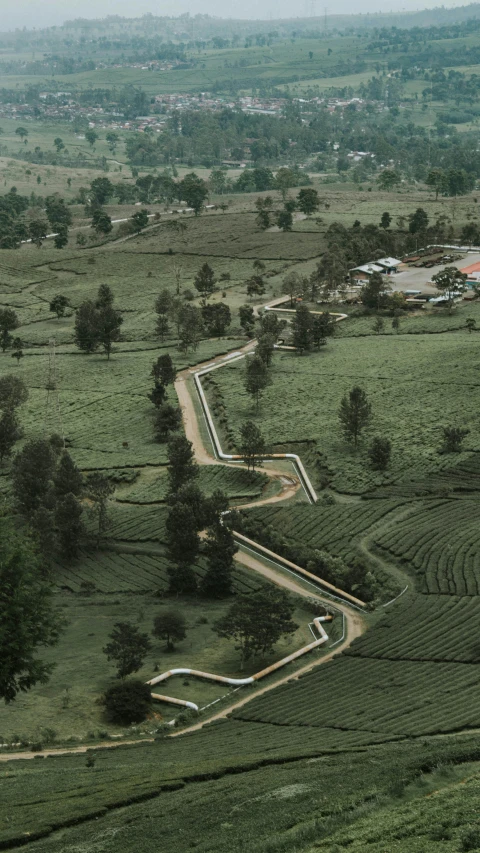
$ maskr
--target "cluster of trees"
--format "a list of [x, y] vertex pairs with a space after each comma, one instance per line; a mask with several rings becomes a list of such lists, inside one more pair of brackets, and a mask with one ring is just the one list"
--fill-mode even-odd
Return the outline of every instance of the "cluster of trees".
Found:
[[[166, 523], [168, 553], [170, 561], [168, 572], [170, 593], [178, 594], [190, 594], [198, 591], [209, 597], [221, 598], [230, 595], [232, 591], [233, 558], [237, 549], [231, 532], [224, 520], [223, 514], [228, 510], [228, 497], [217, 489], [210, 498], [205, 497], [197, 483], [199, 469], [194, 460], [192, 445], [184, 435], [170, 437], [168, 448], [168, 476], [169, 488], [167, 499], [170, 508]], [[208, 567], [199, 584], [193, 567], [199, 555], [201, 543], [199, 533], [207, 527], [207, 533], [202, 550]]]
[[24, 435], [18, 419], [17, 408], [28, 399], [28, 391], [23, 381], [14, 375], [6, 374], [0, 378], [0, 409], [1, 413], [0, 422], [0, 463], [11, 456], [15, 443]]
[[54, 243], [57, 248], [63, 248], [68, 242], [68, 229], [72, 222], [71, 212], [61, 197], [57, 194], [49, 196], [45, 199], [31, 198], [19, 195], [15, 187], [12, 187], [9, 192], [0, 198], [0, 248], [18, 248], [22, 242], [30, 240], [39, 248], [50, 231], [55, 232]]
[[156, 438], [161, 443], [166, 442], [172, 432], [176, 432], [181, 426], [181, 411], [179, 407], [171, 405], [168, 401], [167, 387], [174, 384], [176, 377], [176, 369], [169, 354], [165, 354], [158, 357], [152, 366], [151, 375], [154, 381], [154, 387], [148, 396], [155, 407], [155, 419], [154, 426]]
[[74, 335], [75, 342], [79, 349], [88, 354], [93, 353], [101, 346], [109, 360], [114, 342], [120, 340], [120, 330], [123, 320], [121, 313], [113, 307], [114, 295], [108, 285], [100, 285], [96, 301], [87, 300], [80, 304], [75, 314]]
[[107, 502], [114, 489], [108, 478], [99, 472], [94, 472], [85, 480], [65, 448], [63, 440], [55, 434], [48, 439], [31, 439], [14, 458], [11, 471], [13, 493], [16, 507], [27, 523], [45, 560], [50, 561], [56, 552], [69, 561], [78, 556], [81, 543], [87, 539], [87, 531], [84, 522], [84, 498], [88, 498], [88, 513], [92, 520], [93, 527], [90, 534], [98, 545], [109, 526]]

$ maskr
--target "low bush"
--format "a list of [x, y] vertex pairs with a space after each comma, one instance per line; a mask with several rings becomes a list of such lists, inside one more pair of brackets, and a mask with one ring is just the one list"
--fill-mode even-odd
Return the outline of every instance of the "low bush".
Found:
[[107, 717], [110, 722], [122, 725], [141, 722], [145, 719], [151, 706], [151, 695], [149, 686], [137, 679], [132, 679], [121, 683], [113, 685], [105, 694], [104, 703]]

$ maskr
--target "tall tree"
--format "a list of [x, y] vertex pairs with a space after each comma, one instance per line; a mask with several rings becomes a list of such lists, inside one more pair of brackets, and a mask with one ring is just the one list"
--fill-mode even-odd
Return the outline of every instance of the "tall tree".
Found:
[[77, 497], [81, 497], [83, 486], [83, 477], [67, 450], [63, 450], [58, 462], [53, 478], [56, 498], [60, 499], [70, 493]]
[[263, 584], [259, 589], [248, 595], [238, 596], [226, 615], [215, 623], [214, 630], [220, 637], [235, 640], [237, 648], [240, 652], [242, 669], [245, 662], [259, 654], [263, 655], [273, 653], [275, 644], [284, 636], [289, 636], [297, 630], [298, 625], [292, 620], [294, 605], [290, 597], [282, 588]]
[[70, 301], [66, 296], [58, 294], [50, 301], [49, 306], [49, 310], [57, 315], [57, 319], [63, 318], [65, 314], [66, 308], [70, 306]]
[[94, 472], [88, 476], [86, 484], [86, 493], [91, 502], [90, 513], [96, 523], [96, 530], [97, 547], [101, 539], [105, 534], [110, 524], [108, 513], [108, 499], [114, 493], [115, 489], [109, 478], [99, 472]]
[[297, 200], [297, 205], [301, 212], [308, 216], [312, 215], [316, 211], [318, 210], [320, 202], [317, 191], [312, 188], [302, 188], [299, 192]]
[[195, 216], [199, 215], [208, 196], [208, 187], [205, 181], [192, 172], [186, 175], [178, 185], [180, 196], [194, 211]]
[[232, 574], [234, 566], [234, 555], [238, 550], [231, 530], [220, 521], [208, 529], [203, 551], [207, 560], [207, 570], [201, 582], [200, 588], [203, 595], [213, 598], [224, 598], [232, 593]]
[[180, 428], [182, 421], [182, 417], [181, 408], [173, 406], [167, 403], [162, 403], [158, 408], [155, 419], [155, 431], [157, 440], [162, 443], [167, 441], [171, 432], [175, 432]]
[[432, 276], [432, 280], [435, 284], [436, 289], [443, 295], [447, 303], [449, 313], [451, 313], [454, 304], [455, 298], [466, 290], [466, 283], [467, 275], [463, 273], [455, 266], [445, 267], [445, 268], [436, 274]]
[[44, 504], [51, 489], [58, 456], [56, 448], [51, 441], [43, 439], [29, 440], [14, 458], [12, 470], [13, 490], [14, 496], [21, 512], [28, 517]]
[[114, 300], [114, 295], [109, 285], [105, 284], [100, 284], [97, 294], [97, 298], [94, 306], [98, 309], [108, 308], [113, 306]]
[[371, 406], [367, 398], [365, 391], [358, 386], [354, 386], [347, 396], [346, 394], [342, 399], [339, 411], [339, 417], [342, 429], [347, 440], [352, 441], [356, 448], [360, 436], [363, 429], [367, 426], [371, 419]]
[[309, 309], [304, 303], [300, 303], [297, 307], [292, 321], [293, 337], [293, 344], [300, 353], [302, 354], [311, 350], [313, 345], [313, 317]]
[[120, 312], [111, 306], [106, 306], [99, 309], [97, 313], [97, 319], [96, 323], [97, 331], [98, 341], [102, 346], [109, 361], [112, 350], [113, 342], [119, 341], [121, 336], [120, 329], [123, 322], [123, 318]]
[[268, 332], [262, 332], [257, 339], [257, 344], [255, 349], [255, 353], [259, 358], [263, 360], [267, 367], [270, 367], [275, 347], [276, 337]]
[[75, 559], [78, 555], [79, 547], [81, 539], [84, 533], [84, 526], [81, 519], [83, 512], [83, 508], [80, 502], [72, 492], [61, 496], [57, 501], [55, 509], [55, 524], [57, 532], [59, 546], [62, 553], [67, 559]]
[[207, 304], [202, 307], [202, 318], [205, 326], [210, 336], [220, 336], [224, 335], [231, 322], [231, 314], [229, 306], [220, 302], [215, 304]]
[[182, 641], [186, 636], [186, 622], [183, 614], [175, 610], [169, 610], [155, 617], [152, 633], [154, 637], [165, 640], [167, 651], [174, 651], [175, 647], [174, 643]]
[[102, 649], [108, 660], [115, 661], [117, 668], [117, 678], [123, 679], [130, 674], [138, 671], [143, 664], [146, 655], [152, 646], [151, 642], [147, 634], [141, 632], [134, 624], [127, 622], [116, 622], [109, 637], [110, 642]]
[[240, 428], [240, 453], [247, 465], [249, 470], [255, 471], [255, 466], [262, 463], [265, 452], [265, 440], [258, 426], [253, 421], [245, 421]]
[[361, 288], [360, 295], [362, 304], [369, 309], [378, 310], [385, 307], [388, 303], [388, 294], [391, 289], [390, 285], [386, 282], [382, 274], [378, 272], [375, 272], [370, 275], [368, 282]]
[[12, 410], [26, 402], [29, 396], [28, 390], [23, 380], [12, 374], [6, 374], [0, 377], [0, 408], [5, 410], [7, 409]]
[[9, 308], [2, 308], [0, 311], [0, 345], [3, 352], [11, 345], [13, 339], [10, 333], [20, 325], [16, 312]]
[[246, 361], [244, 382], [247, 393], [250, 394], [255, 402], [256, 409], [258, 410], [260, 399], [264, 391], [272, 382], [269, 368], [261, 358], [256, 355], [252, 357], [248, 357]]
[[13, 449], [15, 444], [23, 435], [23, 431], [19, 424], [15, 410], [11, 409], [6, 409], [2, 414], [0, 421], [0, 463], [11, 455]]
[[197, 478], [199, 473], [198, 465], [196, 463], [194, 457], [193, 444], [183, 435], [171, 437], [168, 444], [168, 469], [169, 493], [175, 493], [184, 485], [188, 482]]
[[53, 606], [52, 588], [45, 580], [43, 568], [30, 542], [19, 534], [7, 518], [0, 516], [0, 695], [7, 703], [13, 701], [19, 692], [28, 690], [39, 683], [46, 684], [54, 667], [54, 663], [46, 663], [36, 656], [39, 648], [54, 646], [58, 641], [63, 625], [62, 621]]
[[216, 281], [215, 275], [213, 269], [206, 261], [200, 268], [196, 274], [194, 280], [194, 285], [197, 290], [202, 296], [205, 299], [213, 293], [215, 289]]
[[203, 329], [202, 315], [200, 309], [194, 306], [189, 305], [185, 305], [182, 312], [179, 336], [179, 349], [185, 353], [191, 348], [196, 351]]
[[152, 366], [151, 376], [165, 387], [170, 384], [174, 384], [176, 377], [176, 370], [171, 357], [168, 353], [158, 357], [156, 362]]
[[93, 302], [89, 300], [82, 303], [78, 308], [75, 315], [74, 334], [74, 340], [79, 349], [86, 353], [93, 353], [97, 348], [99, 344], [98, 333], [98, 312]]

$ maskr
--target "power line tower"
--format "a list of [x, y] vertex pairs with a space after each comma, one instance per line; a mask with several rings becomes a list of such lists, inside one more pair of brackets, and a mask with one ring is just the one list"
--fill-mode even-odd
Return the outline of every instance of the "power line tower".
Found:
[[54, 433], [60, 435], [65, 448], [65, 440], [59, 396], [58, 390], [59, 380], [56, 361], [56, 344], [55, 339], [49, 339], [48, 362], [48, 370], [45, 388], [47, 392], [45, 409], [44, 426], [44, 431], [46, 438]]

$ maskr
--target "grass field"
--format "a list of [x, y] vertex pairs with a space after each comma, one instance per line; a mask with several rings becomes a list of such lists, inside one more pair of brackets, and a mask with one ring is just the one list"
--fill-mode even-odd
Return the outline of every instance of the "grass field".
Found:
[[[265, 390], [257, 420], [270, 444], [294, 444], [298, 442], [314, 441], [331, 473], [330, 482], [339, 491], [363, 493], [383, 483], [409, 478], [412, 472], [418, 477], [451, 465], [451, 457], [437, 454], [441, 443], [441, 425], [457, 424], [460, 407], [462, 427], [471, 429], [465, 444], [465, 451], [476, 448], [479, 440], [475, 396], [465, 392], [477, 386], [477, 346], [475, 337], [461, 332], [444, 335], [405, 335], [401, 334], [352, 339], [344, 337], [330, 341], [322, 352], [302, 357], [283, 353], [275, 357], [272, 385]], [[355, 385], [363, 386], [372, 405], [373, 417], [368, 431], [357, 452], [346, 443], [340, 430], [338, 411], [341, 399]], [[243, 388], [243, 366], [241, 362], [216, 372], [214, 380], [223, 395], [232, 427], [253, 414], [252, 404]], [[385, 475], [379, 475], [369, 467], [365, 450], [374, 435], [388, 435], [393, 447], [391, 467]], [[432, 365], [441, 365], [438, 370], [432, 370]]]

